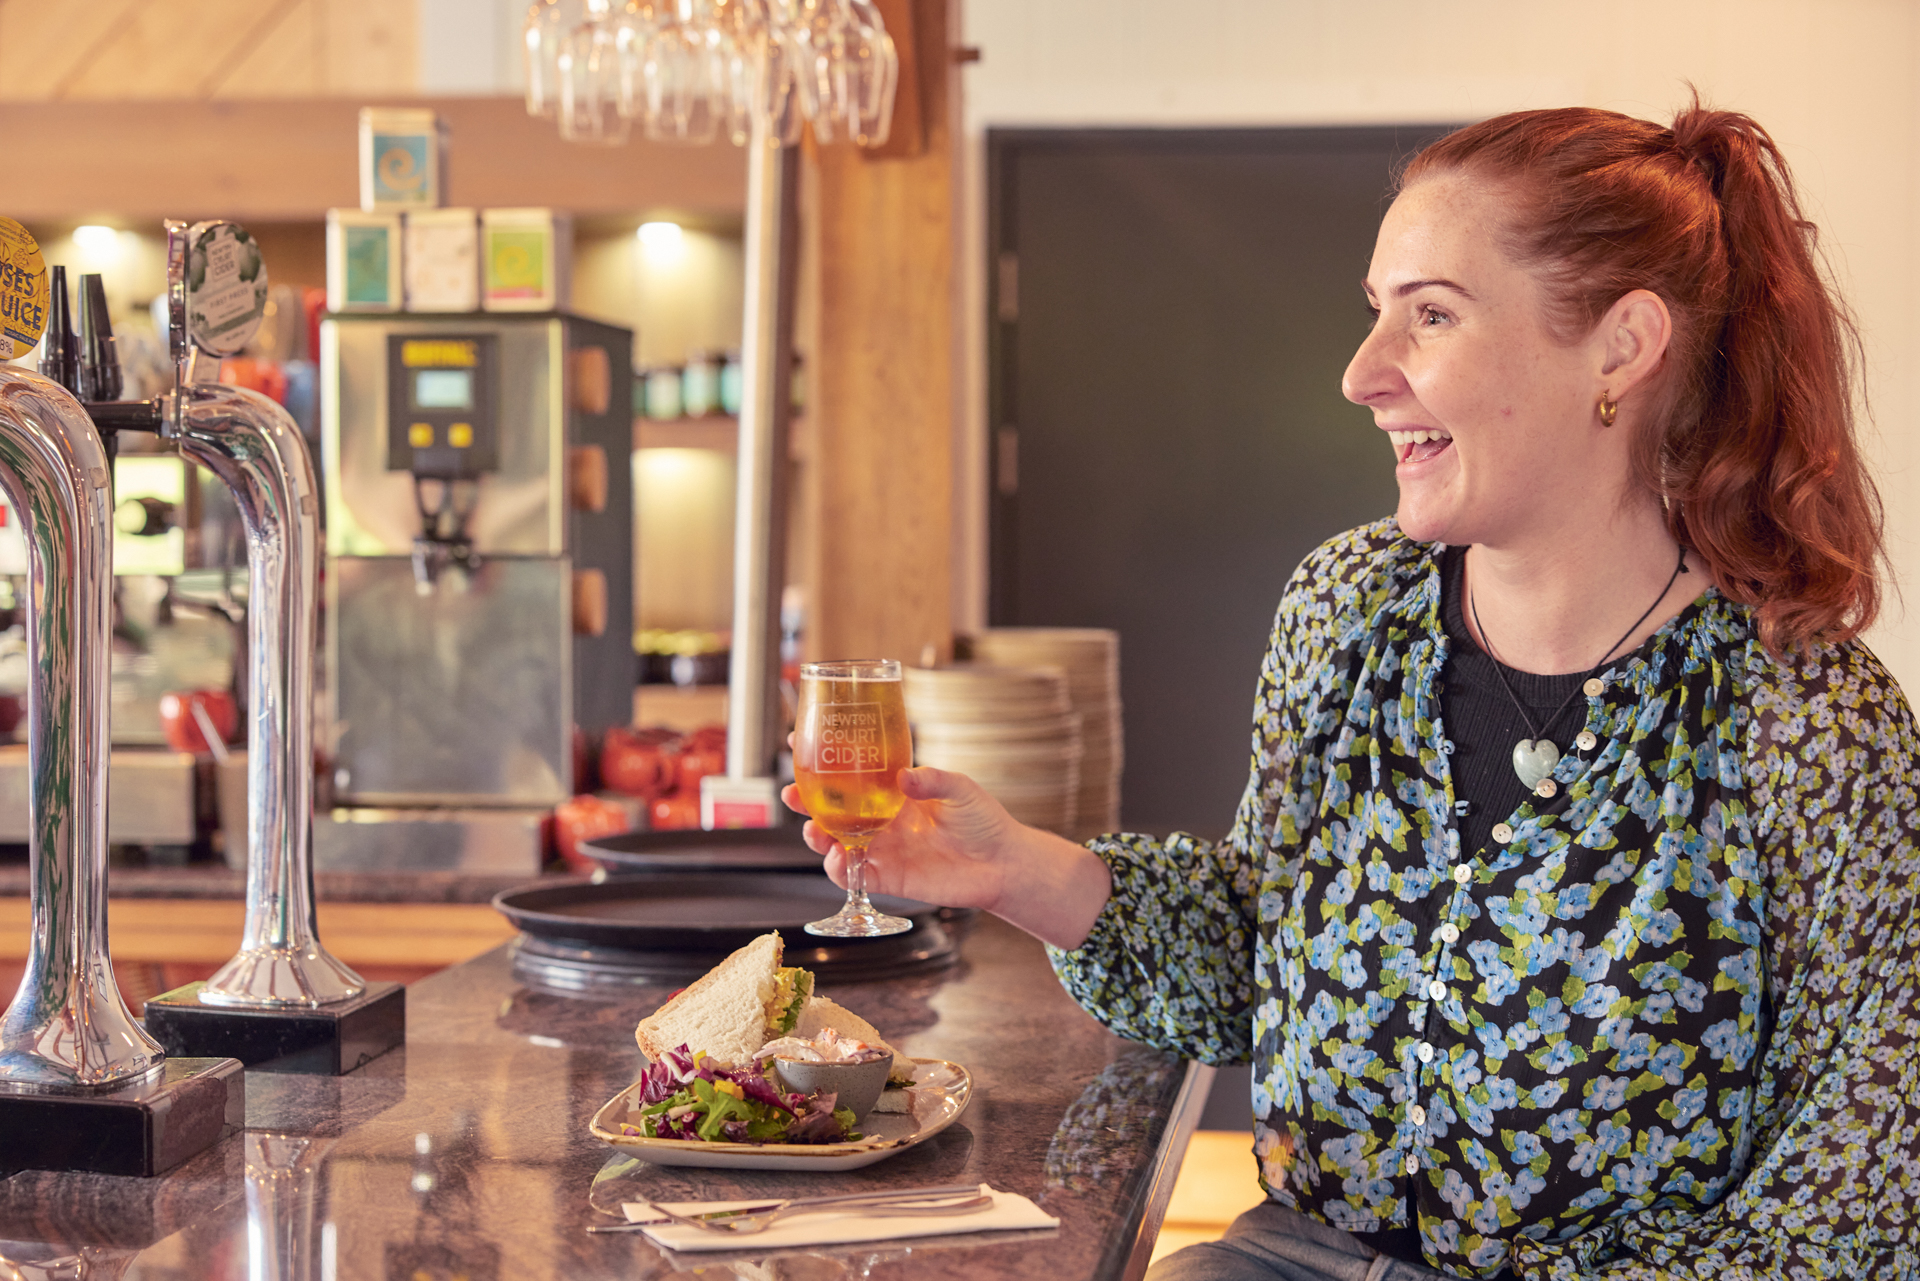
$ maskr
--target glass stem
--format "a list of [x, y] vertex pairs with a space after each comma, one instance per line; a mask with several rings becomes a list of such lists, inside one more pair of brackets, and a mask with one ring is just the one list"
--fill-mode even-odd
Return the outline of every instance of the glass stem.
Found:
[[859, 847], [847, 846], [847, 882], [848, 904], [845, 910], [869, 913], [874, 911], [866, 893], [865, 876], [866, 865], [863, 845]]

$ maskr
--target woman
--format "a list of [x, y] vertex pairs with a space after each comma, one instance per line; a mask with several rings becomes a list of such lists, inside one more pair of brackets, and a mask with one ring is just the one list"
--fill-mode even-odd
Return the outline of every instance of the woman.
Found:
[[[1364, 287], [1376, 318], [1343, 381], [1396, 451], [1399, 514], [1326, 543], [1302, 564], [1283, 596], [1257, 697], [1252, 778], [1228, 839], [1105, 837], [1084, 848], [1017, 825], [965, 778], [924, 768], [902, 774], [909, 805], [870, 851], [870, 888], [994, 910], [1046, 940], [1069, 992], [1116, 1032], [1208, 1061], [1254, 1063], [1255, 1148], [1269, 1199], [1217, 1242], [1163, 1260], [1163, 1278], [1661, 1277], [1884, 1277], [1912, 1272], [1920, 1197], [1920, 1002], [1915, 1001], [1915, 726], [1896, 685], [1856, 637], [1877, 608], [1878, 503], [1851, 438], [1850, 325], [1820, 275], [1784, 162], [1753, 120], [1694, 105], [1667, 128], [1592, 109], [1518, 113], [1458, 131], [1415, 158], [1385, 219]], [[845, 859], [810, 826], [836, 877]]]

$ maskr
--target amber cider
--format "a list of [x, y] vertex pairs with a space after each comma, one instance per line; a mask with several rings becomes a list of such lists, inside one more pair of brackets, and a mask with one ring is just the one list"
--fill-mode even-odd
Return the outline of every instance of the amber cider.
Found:
[[912, 748], [901, 680], [802, 678], [800, 692], [800, 717], [794, 740], [795, 780], [805, 807], [816, 821], [845, 846], [858, 847], [892, 820], [905, 802], [897, 781], [898, 771], [912, 765]]

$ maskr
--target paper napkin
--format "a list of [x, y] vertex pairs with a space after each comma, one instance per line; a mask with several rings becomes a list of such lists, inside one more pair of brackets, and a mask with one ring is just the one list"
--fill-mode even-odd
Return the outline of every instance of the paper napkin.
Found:
[[[767, 1250], [979, 1232], [1055, 1228], [1060, 1223], [1023, 1195], [996, 1191], [982, 1183], [981, 1192], [994, 1198], [991, 1207], [966, 1215], [868, 1215], [858, 1206], [841, 1209], [829, 1206], [779, 1220], [764, 1232], [748, 1235], [715, 1232], [672, 1223], [659, 1218], [642, 1203], [624, 1203], [622, 1209], [630, 1223], [658, 1223], [642, 1231], [661, 1247], [676, 1251]], [[686, 1203], [662, 1202], [666, 1207], [679, 1214], [692, 1215], [767, 1203], [765, 1199]]]

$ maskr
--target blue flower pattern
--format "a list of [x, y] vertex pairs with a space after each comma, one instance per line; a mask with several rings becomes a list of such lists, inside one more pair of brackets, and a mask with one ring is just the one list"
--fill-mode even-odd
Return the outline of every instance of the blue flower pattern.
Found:
[[1522, 806], [1483, 850], [1460, 849], [1440, 699], [1448, 645], [1441, 623], [1439, 548], [1409, 541], [1387, 520], [1332, 540], [1303, 563], [1284, 595], [1258, 689], [1251, 783], [1226, 841], [1117, 835], [1091, 843], [1113, 870], [1113, 896], [1081, 949], [1052, 955], [1068, 991], [1118, 1033], [1210, 1062], [1254, 1062], [1254, 1153], [1270, 1196], [1347, 1230], [1416, 1226], [1431, 1264], [1459, 1277], [1577, 1278], [1920, 1277], [1920, 1039], [1916, 728], [1896, 685], [1863, 645], [1814, 646], [1777, 660], [1760, 645], [1749, 611], [1710, 590], [1642, 647], [1603, 672], [1585, 710], [1597, 746], [1559, 761], [1556, 796]]

